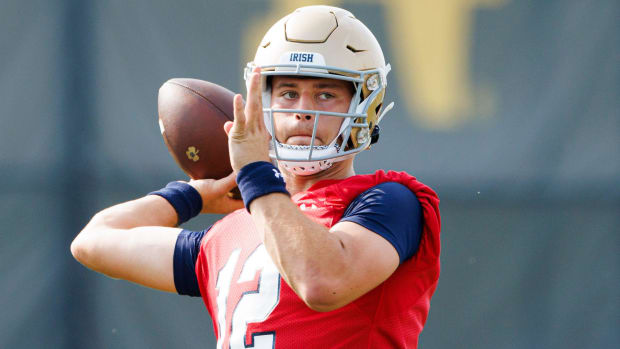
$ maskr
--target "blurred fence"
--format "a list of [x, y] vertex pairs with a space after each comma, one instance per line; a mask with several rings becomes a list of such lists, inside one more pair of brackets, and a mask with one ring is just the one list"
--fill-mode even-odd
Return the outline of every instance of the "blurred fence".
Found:
[[[619, 3], [615, 1], [503, 1], [499, 0], [405, 1], [329, 1], [350, 10], [376, 33], [392, 66], [387, 99], [396, 101], [396, 108], [384, 119], [380, 143], [356, 159], [358, 174], [381, 168], [409, 171], [438, 191], [442, 200], [442, 276], [419, 347], [423, 348], [613, 348], [620, 342], [620, 126]], [[116, 348], [213, 347], [212, 323], [201, 300], [160, 293], [90, 272], [72, 259], [68, 243], [95, 212], [112, 204], [137, 197], [184, 176], [167, 153], [156, 122], [157, 88], [170, 77], [195, 77], [242, 91], [241, 70], [269, 23], [308, 1], [152, 1], [8, 0], [0, 3], [0, 123], [0, 211], [2, 215], [0, 242], [0, 348]], [[200, 229], [218, 217], [199, 217], [186, 227]]]

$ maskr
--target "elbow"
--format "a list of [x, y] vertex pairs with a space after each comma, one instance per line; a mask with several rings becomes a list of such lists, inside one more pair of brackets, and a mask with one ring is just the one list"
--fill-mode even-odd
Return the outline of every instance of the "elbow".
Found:
[[115, 279], [120, 278], [110, 267], [111, 257], [110, 253], [107, 252], [105, 248], [102, 248], [100, 240], [98, 240], [95, 232], [83, 230], [72, 242], [70, 246], [70, 250], [75, 260], [76, 260], [85, 267], [94, 271]]
[[95, 247], [96, 245], [95, 239], [96, 235], [96, 231], [101, 224], [102, 219], [100, 213], [97, 213], [91, 220], [78, 234], [71, 243], [70, 248], [71, 253], [76, 260], [82, 264], [88, 267], [92, 264], [90, 261], [96, 253]]
[[312, 310], [318, 312], [328, 312], [339, 309], [342, 306], [338, 306], [330, 303], [317, 302], [314, 302], [310, 303], [306, 302], [306, 305]]
[[70, 246], [71, 253], [76, 260], [82, 264], [86, 265], [90, 254], [88, 246], [87, 239], [83, 236], [84, 232], [82, 231], [72, 242]]
[[87, 226], [75, 237], [70, 246], [71, 253], [76, 260], [90, 269], [97, 270], [96, 265], [100, 262], [102, 251], [98, 237], [100, 236], [100, 231], [92, 226]]
[[338, 289], [339, 288], [324, 284], [318, 284], [307, 288], [300, 296], [306, 305], [311, 309], [318, 312], [329, 312], [340, 308], [349, 303], [346, 299]]

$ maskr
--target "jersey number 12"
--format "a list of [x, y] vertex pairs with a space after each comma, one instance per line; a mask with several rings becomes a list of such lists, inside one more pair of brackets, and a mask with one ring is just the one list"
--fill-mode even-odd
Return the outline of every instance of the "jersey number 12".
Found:
[[[268, 254], [263, 244], [260, 244], [248, 257], [244, 263], [237, 283], [244, 283], [254, 279], [256, 272], [260, 271], [257, 289], [244, 292], [238, 302], [233, 308], [230, 336], [230, 349], [247, 348], [261, 349], [274, 347], [275, 337], [275, 331], [257, 333], [253, 333], [250, 343], [245, 342], [247, 327], [248, 323], [263, 322], [271, 313], [279, 301], [280, 275]], [[227, 302], [234, 272], [242, 249], [237, 249], [232, 252], [223, 268], [218, 273], [216, 287], [218, 294], [216, 298], [217, 310], [218, 335], [217, 348], [221, 349], [226, 335], [222, 332], [227, 330], [226, 318]]]

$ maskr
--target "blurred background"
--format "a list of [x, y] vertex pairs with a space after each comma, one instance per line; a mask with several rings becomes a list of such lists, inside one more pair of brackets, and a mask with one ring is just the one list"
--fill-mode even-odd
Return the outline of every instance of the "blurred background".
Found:
[[[407, 170], [435, 189], [442, 200], [442, 273], [426, 326], [420, 338], [420, 348], [613, 348], [620, 343], [620, 34], [620, 2], [612, 0], [444, 0], [324, 1], [350, 10], [376, 34], [392, 67], [386, 101], [396, 100], [396, 108], [383, 120], [381, 142], [356, 158], [358, 174], [381, 169]], [[293, 9], [312, 2], [295, 0], [216, 1], [76, 0], [2, 0], [0, 8], [0, 348], [131, 348], [214, 347], [213, 326], [201, 299], [162, 293], [93, 273], [74, 261], [69, 250], [70, 241], [97, 211], [116, 203], [136, 198], [184, 176], [165, 148], [157, 123], [157, 90], [168, 78], [189, 77], [207, 80], [243, 92], [242, 70], [268, 26]], [[220, 217], [202, 216], [184, 226], [191, 229], [203, 229]]]

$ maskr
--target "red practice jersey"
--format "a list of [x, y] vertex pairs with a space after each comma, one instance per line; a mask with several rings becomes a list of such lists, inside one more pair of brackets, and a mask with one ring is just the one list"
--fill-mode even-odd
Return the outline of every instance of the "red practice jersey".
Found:
[[330, 312], [311, 311], [282, 278], [266, 251], [251, 217], [245, 209], [235, 211], [216, 223], [202, 240], [195, 268], [202, 297], [212, 318], [217, 340], [217, 348], [416, 348], [419, 335], [427, 318], [431, 297], [435, 290], [440, 272], [440, 220], [437, 196], [431, 189], [404, 172], [387, 172], [379, 171], [372, 175], [356, 175], [343, 180], [325, 180], [316, 184], [307, 191], [296, 194], [291, 198], [308, 217], [328, 228], [337, 223], [352, 200], [371, 187], [384, 182], [398, 182], [410, 188], [416, 195], [422, 207], [424, 225], [418, 250], [414, 256], [404, 261], [386, 281], [348, 305]]

